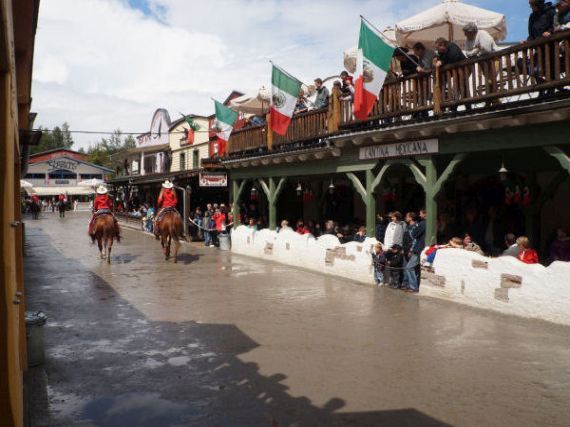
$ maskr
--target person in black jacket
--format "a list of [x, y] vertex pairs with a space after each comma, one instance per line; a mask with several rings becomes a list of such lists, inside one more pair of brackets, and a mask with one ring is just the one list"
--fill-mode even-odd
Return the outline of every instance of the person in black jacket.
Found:
[[546, 3], [545, 0], [529, 0], [529, 4], [532, 10], [532, 12], [529, 17], [528, 24], [528, 31], [529, 35], [527, 40], [530, 41], [545, 37], [549, 37], [554, 29], [554, 17], [556, 14], [556, 9], [550, 2]]

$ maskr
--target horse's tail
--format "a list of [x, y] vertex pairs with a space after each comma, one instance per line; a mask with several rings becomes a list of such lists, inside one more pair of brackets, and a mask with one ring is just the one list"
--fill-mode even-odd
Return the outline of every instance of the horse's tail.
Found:
[[114, 234], [116, 239], [119, 244], [121, 240], [121, 228], [118, 222], [115, 222], [115, 219], [113, 224], [114, 226]]

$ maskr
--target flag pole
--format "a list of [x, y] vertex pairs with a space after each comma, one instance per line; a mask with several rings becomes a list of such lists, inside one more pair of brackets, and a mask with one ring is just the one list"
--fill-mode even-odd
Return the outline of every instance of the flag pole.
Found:
[[396, 50], [396, 49], [403, 53], [407, 58], [417, 66], [420, 67], [420, 64], [409, 55], [400, 47], [393, 44], [391, 40], [390, 40], [373, 24], [362, 15], [360, 15], [361, 19], [364, 21], [377, 32], [377, 34]]

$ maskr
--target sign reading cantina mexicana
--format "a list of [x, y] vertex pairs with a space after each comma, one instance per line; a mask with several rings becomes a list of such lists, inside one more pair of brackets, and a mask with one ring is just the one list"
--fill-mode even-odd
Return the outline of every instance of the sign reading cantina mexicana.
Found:
[[398, 157], [420, 155], [424, 154], [437, 153], [439, 150], [439, 146], [438, 139], [426, 139], [428, 140], [409, 141], [385, 145], [364, 147], [360, 148], [359, 158], [362, 160]]

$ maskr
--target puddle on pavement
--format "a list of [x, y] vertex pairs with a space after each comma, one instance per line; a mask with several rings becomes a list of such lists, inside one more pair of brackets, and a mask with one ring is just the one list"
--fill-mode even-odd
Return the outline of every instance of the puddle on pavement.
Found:
[[81, 414], [81, 421], [93, 423], [99, 427], [115, 427], [136, 426], [140, 427], [173, 426], [188, 425], [188, 421], [200, 415], [200, 411], [193, 409], [187, 405], [160, 398], [159, 393], [130, 393], [117, 396], [99, 398], [88, 403], [84, 408]]

